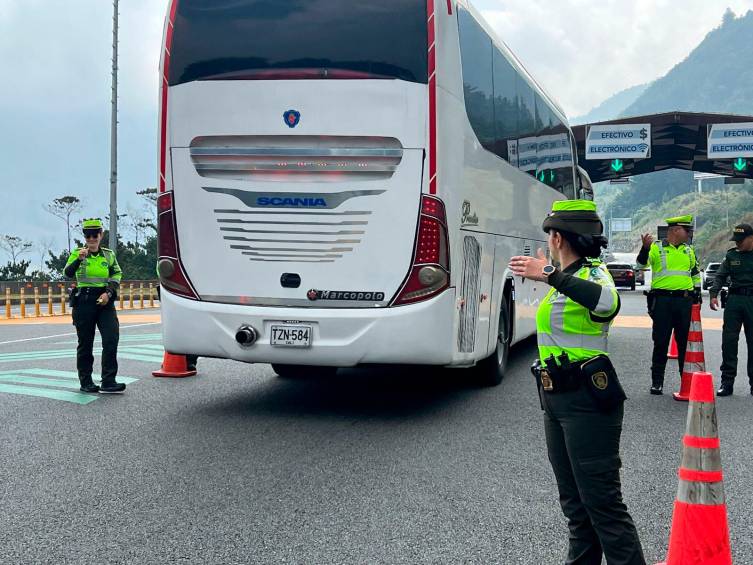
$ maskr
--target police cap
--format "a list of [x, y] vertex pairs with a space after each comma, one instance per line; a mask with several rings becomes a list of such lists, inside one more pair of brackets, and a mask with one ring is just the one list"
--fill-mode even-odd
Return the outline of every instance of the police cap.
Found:
[[547, 233], [552, 229], [569, 232], [586, 236], [597, 236], [603, 234], [603, 224], [598, 216], [595, 202], [584, 200], [566, 200], [555, 202], [551, 211], [543, 222], [542, 229]]
[[679, 226], [687, 228], [693, 228], [693, 215], [685, 215], [664, 219], [668, 226]]
[[84, 219], [82, 223], [82, 230], [103, 230], [103, 224], [101, 219], [95, 218], [90, 219]]
[[753, 235], [753, 226], [744, 223], [738, 225], [733, 229], [733, 233], [730, 241], [738, 242], [743, 240], [747, 237]]

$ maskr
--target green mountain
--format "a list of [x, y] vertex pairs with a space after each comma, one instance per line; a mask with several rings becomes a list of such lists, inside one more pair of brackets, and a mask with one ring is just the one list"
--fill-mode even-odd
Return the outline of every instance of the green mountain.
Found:
[[[685, 60], [679, 63], [663, 77], [653, 82], [631, 103], [611, 116], [598, 115], [600, 120], [678, 110], [683, 111], [753, 115], [753, 67], [749, 63], [753, 58], [753, 10], [738, 18], [728, 9], [719, 27], [710, 32]], [[596, 184], [595, 193], [603, 217], [631, 217], [636, 228], [631, 234], [620, 234], [613, 237], [613, 248], [628, 251], [637, 247], [640, 230], [654, 231], [663, 218], [683, 213], [698, 215], [698, 228], [695, 241], [705, 260], [715, 258], [727, 248], [727, 211], [729, 207], [729, 224], [733, 225], [748, 213], [753, 214], [753, 183], [747, 181], [746, 185], [725, 187], [722, 179], [703, 180], [703, 195], [698, 195], [692, 171], [672, 170], [633, 177], [628, 185]], [[723, 206], [725, 199], [733, 204]]]
[[593, 123], [612, 119], [620, 115], [642, 95], [650, 85], [648, 84], [641, 84], [623, 90], [611, 96], [585, 115], [573, 118], [569, 122], [573, 125], [577, 125], [587, 123]]
[[697, 112], [708, 112], [731, 113], [753, 115], [753, 67], [749, 64], [753, 57], [753, 10], [738, 18], [729, 10], [725, 15], [721, 26], [710, 32], [690, 55], [661, 78], [652, 83], [634, 102], [621, 112], [621, 116], [630, 116], [678, 110]]

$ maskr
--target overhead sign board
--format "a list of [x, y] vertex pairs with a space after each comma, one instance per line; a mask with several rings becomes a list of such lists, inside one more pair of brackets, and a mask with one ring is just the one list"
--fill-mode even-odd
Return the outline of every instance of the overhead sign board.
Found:
[[708, 129], [708, 159], [733, 159], [753, 157], [753, 122], [751, 123], [717, 124], [709, 124]]
[[632, 218], [612, 218], [610, 227], [612, 232], [632, 232]]
[[643, 159], [651, 157], [651, 123], [646, 124], [630, 124], [596, 125], [588, 127], [586, 139], [586, 160], [601, 159], [605, 160], [622, 159]]

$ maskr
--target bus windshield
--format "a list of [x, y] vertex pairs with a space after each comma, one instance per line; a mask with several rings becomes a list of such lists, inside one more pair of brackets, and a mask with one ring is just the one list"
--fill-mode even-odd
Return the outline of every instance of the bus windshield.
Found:
[[351, 0], [180, 0], [176, 17], [168, 81], [171, 86], [198, 80], [362, 78], [389, 78], [421, 83], [428, 83], [426, 0], [380, 0], [376, 2], [355, 2]]

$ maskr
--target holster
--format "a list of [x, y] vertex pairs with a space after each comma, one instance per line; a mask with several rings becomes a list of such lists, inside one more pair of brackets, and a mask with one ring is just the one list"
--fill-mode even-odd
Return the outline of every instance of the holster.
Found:
[[720, 292], [719, 297], [720, 299], [721, 307], [723, 310], [726, 306], [729, 297], [729, 293], [727, 289], [723, 288]]
[[584, 362], [580, 367], [581, 372], [587, 389], [593, 398], [598, 408], [603, 411], [610, 411], [616, 407], [627, 398], [627, 397], [619, 381], [617, 374], [611, 361], [606, 355], [600, 355]]
[[542, 391], [541, 374], [542, 368], [540, 359], [536, 359], [531, 366], [531, 372], [534, 377], [536, 382], [537, 392], [539, 398], [540, 404], [541, 409], [544, 410], [543, 400], [542, 395]]
[[71, 308], [75, 307], [77, 303], [78, 299], [78, 290], [76, 286], [72, 286], [68, 288], [68, 303]]
[[649, 315], [653, 320], [653, 313], [655, 308], [656, 302], [656, 294], [650, 291], [644, 291], [644, 294], [647, 298], [647, 310]]

